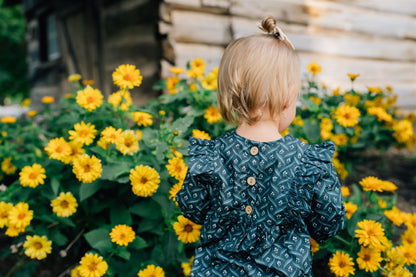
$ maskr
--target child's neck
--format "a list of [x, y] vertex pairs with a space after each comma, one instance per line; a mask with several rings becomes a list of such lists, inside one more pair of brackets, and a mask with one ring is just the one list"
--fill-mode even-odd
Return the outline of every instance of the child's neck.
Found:
[[265, 120], [261, 120], [252, 125], [245, 122], [241, 123], [236, 130], [237, 134], [248, 139], [256, 141], [265, 142], [278, 140], [282, 137], [279, 131], [279, 128], [276, 122], [270, 119]]

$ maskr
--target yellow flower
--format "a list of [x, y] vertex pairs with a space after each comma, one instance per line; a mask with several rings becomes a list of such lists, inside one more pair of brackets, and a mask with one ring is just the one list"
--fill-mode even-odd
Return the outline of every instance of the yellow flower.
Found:
[[189, 276], [191, 272], [193, 260], [194, 260], [194, 256], [193, 258], [192, 256], [188, 263], [182, 262], [181, 264], [181, 268], [182, 266], [183, 273], [185, 276]]
[[71, 82], [77, 82], [81, 79], [81, 75], [79, 74], [72, 74], [68, 76], [68, 81]]
[[71, 153], [72, 152], [70, 144], [63, 138], [61, 137], [62, 138], [57, 138], [50, 140], [47, 146], [45, 149], [48, 154], [50, 159], [54, 159], [62, 161], [66, 161]]
[[188, 89], [194, 92], [196, 92], [198, 89], [197, 85], [195, 83], [191, 83], [193, 84], [190, 84], [188, 88], [190, 88]]
[[336, 251], [329, 260], [330, 271], [336, 275], [334, 276], [341, 277], [347, 277], [351, 274], [353, 275], [355, 270], [353, 261], [349, 254], [346, 253], [342, 251]]
[[81, 182], [86, 183], [90, 183], [92, 182], [101, 176], [102, 170], [101, 161], [97, 158], [95, 156], [91, 156], [91, 157], [86, 154], [83, 154], [73, 160], [73, 172], [76, 176], [77, 179]]
[[319, 251], [319, 244], [315, 239], [311, 238], [310, 238], [311, 250], [312, 255], [318, 251]]
[[401, 240], [403, 244], [407, 244], [412, 245], [415, 247], [416, 247], [416, 229], [410, 228], [411, 229], [407, 229], [401, 236]]
[[97, 146], [98, 146], [104, 149], [108, 149], [108, 147], [112, 144], [101, 137], [97, 142]]
[[13, 204], [2, 201], [0, 201], [0, 228], [2, 228], [6, 226], [8, 226], [8, 218], [10, 210], [13, 208]]
[[54, 97], [50, 96], [44, 96], [41, 101], [42, 101], [42, 103], [46, 104], [50, 104], [54, 102], [55, 101]]
[[346, 134], [339, 134], [332, 136], [331, 139], [337, 146], [344, 146], [348, 144], [348, 138]]
[[135, 68], [137, 67], [133, 65], [125, 64], [127, 65], [121, 65], [114, 71], [112, 75], [114, 84], [118, 86], [122, 89], [125, 90], [126, 88], [133, 89], [135, 86], [138, 87], [141, 85], [143, 77], [140, 74], [140, 70]]
[[87, 253], [81, 258], [80, 264], [81, 264], [79, 268], [80, 275], [86, 277], [99, 277], [103, 276], [106, 272], [108, 268], [108, 264], [104, 261], [102, 257], [98, 256], [97, 254]]
[[191, 69], [187, 71], [187, 75], [192, 78], [198, 78], [203, 76], [204, 75], [205, 67], [205, 63], [203, 59], [199, 57], [190, 62], [189, 64]]
[[173, 200], [178, 207], [178, 202], [176, 201], [176, 197], [175, 199], [177, 193], [181, 190], [183, 183], [183, 181], [179, 181], [178, 183], [172, 186], [169, 192], [169, 199]]
[[210, 72], [206, 77], [202, 79], [201, 83], [202, 87], [203, 87], [208, 90], [217, 90], [217, 76], [212, 72]]
[[397, 186], [393, 183], [389, 181], [382, 181], [381, 183], [382, 189], [383, 191], [394, 192], [397, 190]]
[[360, 96], [356, 95], [349, 94], [345, 94], [344, 97], [345, 101], [349, 104], [347, 105], [353, 106], [357, 106], [359, 103], [361, 99]]
[[388, 277], [413, 277], [413, 274], [409, 272], [407, 268], [403, 267], [396, 270], [397, 271], [391, 272], [389, 273]]
[[138, 126], [142, 126], [144, 127], [149, 126], [153, 124], [152, 117], [152, 115], [148, 113], [142, 112], [134, 112], [130, 114], [132, 115], [134, 120], [136, 121]]
[[222, 118], [221, 115], [216, 107], [212, 106], [209, 106], [205, 111], [204, 118], [206, 119], [208, 123], [212, 123], [219, 122], [221, 119]]
[[358, 119], [360, 116], [360, 111], [356, 108], [351, 106], [345, 105], [344, 105], [337, 108], [334, 113], [334, 117], [338, 123], [342, 126], [347, 127], [352, 127], [358, 124]]
[[399, 121], [393, 125], [394, 134], [393, 135], [399, 143], [405, 143], [412, 139], [413, 137], [413, 127], [412, 122], [406, 119]]
[[98, 131], [94, 128], [96, 127], [90, 123], [85, 124], [83, 120], [82, 122], [74, 124], [74, 130], [69, 130], [68, 132], [70, 136], [69, 139], [87, 145], [91, 144], [93, 141], [97, 132]]
[[139, 147], [138, 138], [136, 132], [132, 130], [127, 130], [123, 132], [122, 132], [119, 139], [116, 143], [116, 149], [120, 151], [123, 155], [133, 155], [133, 154], [138, 152], [140, 148]]
[[317, 105], [319, 106], [321, 103], [321, 98], [313, 96], [308, 97]]
[[344, 204], [346, 211], [346, 216], [349, 220], [350, 219], [352, 215], [357, 209], [358, 208], [357, 205], [354, 204], [350, 202], [344, 202]]
[[57, 216], [62, 217], [68, 217], [75, 213], [78, 206], [78, 204], [75, 197], [73, 196], [71, 192], [66, 192], [68, 193], [61, 192], [58, 197], [51, 201], [51, 205], [53, 209], [53, 212], [57, 214]]
[[94, 80], [83, 80], [82, 83], [82, 85], [86, 86], [90, 85], [90, 86], [94, 85]]
[[24, 107], [29, 107], [31, 104], [31, 100], [30, 98], [26, 98], [22, 101], [21, 106]]
[[40, 164], [35, 163], [31, 166], [25, 166], [21, 171], [19, 174], [20, 175], [19, 179], [22, 186], [35, 188], [40, 184], [44, 184], [44, 180], [46, 179], [45, 170]]
[[71, 152], [70, 155], [65, 157], [62, 161], [67, 164], [68, 164], [72, 163], [74, 159], [81, 155], [85, 153], [85, 149], [81, 148], [83, 147], [83, 144], [79, 142], [75, 141], [70, 141], [69, 144], [71, 148]]
[[347, 74], [352, 82], [358, 77], [361, 75], [359, 74], [355, 74], [349, 73]]
[[378, 204], [381, 209], [385, 209], [387, 207], [387, 203], [383, 200], [378, 200]]
[[414, 214], [409, 214], [407, 218], [406, 217], [404, 224], [405, 222], [405, 224], [408, 228], [412, 228], [416, 229], [416, 213], [412, 213]]
[[80, 265], [79, 265], [75, 267], [71, 270], [71, 277], [83, 277], [80, 272], [79, 269], [80, 269]]
[[120, 225], [115, 226], [110, 233], [111, 240], [117, 244], [122, 246], [126, 246], [135, 239], [135, 233], [131, 227], [124, 224], [120, 224]]
[[339, 96], [340, 94], [340, 87], [338, 87], [332, 91], [332, 95], [335, 96]]
[[303, 123], [304, 123], [302, 119], [298, 114], [294, 119], [292, 123], [294, 125], [296, 125], [300, 127], [303, 127]]
[[30, 223], [33, 217], [33, 211], [29, 209], [29, 205], [24, 202], [20, 202], [14, 206], [9, 212], [8, 218], [9, 222], [9, 225], [11, 225], [17, 228], [24, 228], [31, 224]]
[[379, 250], [384, 250], [387, 243], [387, 239], [384, 234], [384, 230], [381, 225], [382, 224], [373, 220], [368, 220], [364, 219], [364, 220], [357, 223], [359, 229], [355, 230], [355, 237], [359, 238], [359, 244], [366, 247], [370, 247], [375, 248]]
[[377, 191], [381, 192], [383, 191], [382, 180], [378, 179], [377, 177], [369, 176], [364, 178], [359, 182], [362, 186], [364, 191]]
[[90, 86], [85, 86], [87, 87], [83, 90], [79, 90], [77, 93], [76, 98], [76, 102], [83, 108], [84, 108], [90, 112], [101, 106], [101, 105], [103, 101], [103, 96], [101, 92], [97, 89], [94, 89]]
[[45, 235], [41, 237], [37, 235], [33, 235], [35, 236], [27, 236], [23, 246], [25, 249], [25, 254], [32, 259], [42, 260], [42, 259], [46, 258], [47, 254], [50, 254], [52, 249], [52, 241], [49, 241]]
[[177, 93], [178, 91], [177, 87], [176, 89], [176, 84], [180, 82], [180, 79], [178, 77], [174, 76], [175, 77], [168, 77], [166, 81], [166, 85], [169, 93], [170, 94], [172, 95]]
[[15, 117], [11, 116], [6, 116], [1, 118], [1, 122], [5, 124], [10, 124], [15, 123], [17, 119]]
[[384, 213], [385, 216], [396, 225], [399, 226], [403, 223], [405, 222], [405, 214], [396, 207], [395, 206], [390, 210], [385, 210]]
[[205, 139], [210, 140], [211, 138], [208, 133], [207, 133], [204, 131], [199, 130], [195, 129], [192, 132], [192, 137], [200, 139]]
[[131, 182], [132, 188], [133, 193], [138, 196], [143, 197], [148, 197], [153, 195], [157, 191], [160, 182], [160, 178], [158, 172], [154, 169], [148, 166], [139, 165], [130, 171], [130, 175], [129, 178]]
[[382, 92], [380, 88], [378, 87], [371, 87], [367, 86], [367, 90], [368, 89], [370, 93], [380, 93]]
[[115, 129], [115, 128], [111, 126], [107, 126], [101, 133], [101, 136], [104, 141], [110, 143], [116, 143], [121, 139], [122, 129]]
[[364, 248], [362, 247], [360, 252], [357, 253], [358, 256], [356, 260], [358, 265], [360, 269], [364, 269], [367, 272], [372, 272], [377, 271], [379, 267], [381, 262], [383, 259], [379, 250], [372, 248]]
[[403, 256], [405, 260], [405, 263], [410, 266], [411, 265], [415, 265], [416, 263], [416, 247], [414, 247], [414, 245], [409, 244], [405, 244], [397, 247], [397, 249]]
[[30, 110], [32, 111], [28, 111], [27, 114], [29, 117], [33, 118], [37, 113], [37, 111], [35, 110]]
[[198, 241], [200, 234], [200, 230], [202, 226], [194, 223], [188, 219], [181, 215], [179, 216], [178, 217], [178, 221], [173, 224], [173, 227], [179, 240], [185, 243], [193, 243], [197, 241]]
[[385, 260], [386, 262], [385, 267], [387, 271], [392, 272], [397, 270], [398, 269], [402, 268], [405, 264], [405, 260], [403, 255], [397, 248], [393, 248], [391, 249], [386, 251], [386, 256]]
[[312, 63], [307, 65], [307, 70], [314, 75], [316, 75], [322, 71], [322, 69], [320, 65], [314, 61]]
[[139, 277], [165, 277], [165, 274], [162, 268], [158, 266], [151, 264], [152, 265], [148, 265], [145, 269], [139, 271], [138, 274]]
[[184, 180], [188, 169], [184, 161], [181, 157], [175, 157], [173, 158], [168, 160], [168, 165], [166, 165], [167, 170], [168, 168], [169, 174], [169, 175], [180, 181]]
[[72, 93], [67, 93], [63, 96], [65, 96], [65, 98], [70, 99], [74, 96]]
[[14, 225], [10, 224], [9, 224], [7, 229], [5, 233], [5, 235], [6, 235], [10, 237], [16, 237], [22, 233], [26, 232], [25, 231], [25, 227], [18, 227]]
[[178, 75], [186, 71], [185, 70], [185, 69], [177, 67], [172, 67], [168, 70], [170, 70], [170, 72], [176, 75]]
[[350, 195], [350, 191], [348, 187], [345, 186], [341, 186], [341, 192], [342, 196], [345, 196], [346, 197]]
[[10, 157], [6, 157], [8, 158], [4, 158], [1, 164], [1, 170], [7, 175], [12, 175], [16, 172], [16, 168], [11, 161], [12, 161], [12, 158]]
[[376, 116], [379, 122], [380, 121], [390, 122], [392, 121], [392, 117], [391, 115], [387, 113], [385, 109], [381, 107], [371, 107], [367, 109], [368, 114]]
[[128, 111], [129, 107], [133, 104], [133, 101], [130, 92], [127, 90], [121, 90], [111, 94], [108, 98], [108, 102], [114, 106], [115, 107], [119, 107], [120, 110]]

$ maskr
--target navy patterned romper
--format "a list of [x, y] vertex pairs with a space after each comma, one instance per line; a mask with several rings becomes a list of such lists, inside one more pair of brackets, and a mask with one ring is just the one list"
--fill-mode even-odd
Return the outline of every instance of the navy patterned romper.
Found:
[[239, 136], [234, 130], [214, 140], [208, 140], [189, 138], [189, 169], [181, 190], [177, 194], [176, 199], [185, 217], [198, 224], [202, 224], [200, 244], [196, 249], [190, 276], [312, 276], [312, 262], [310, 246], [310, 236], [320, 242], [335, 235], [343, 228], [345, 211], [342, 201], [339, 181], [331, 160], [336, 148], [332, 142], [327, 142], [317, 145], [309, 145], [289, 135], [275, 141], [267, 142], [258, 142]]

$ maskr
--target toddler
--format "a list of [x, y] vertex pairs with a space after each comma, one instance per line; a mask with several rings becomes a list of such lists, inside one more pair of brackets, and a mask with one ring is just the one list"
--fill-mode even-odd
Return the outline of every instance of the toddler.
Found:
[[238, 125], [237, 129], [213, 140], [196, 139], [191, 137], [189, 141], [189, 169], [182, 187], [176, 197], [184, 216], [201, 225], [200, 245], [196, 249], [190, 276], [312, 276], [312, 262], [310, 244], [311, 237], [320, 242], [335, 235], [343, 228], [345, 209], [342, 202], [339, 180], [331, 161], [335, 148], [331, 141], [316, 145], [309, 145], [289, 135], [283, 137], [279, 134], [288, 127], [295, 117], [297, 96], [300, 89], [300, 75], [299, 60], [293, 46], [285, 35], [276, 25], [276, 21], [270, 17], [262, 20], [261, 29], [266, 33], [237, 39], [226, 48], [219, 67], [218, 78], [218, 107], [222, 116], [227, 122]]

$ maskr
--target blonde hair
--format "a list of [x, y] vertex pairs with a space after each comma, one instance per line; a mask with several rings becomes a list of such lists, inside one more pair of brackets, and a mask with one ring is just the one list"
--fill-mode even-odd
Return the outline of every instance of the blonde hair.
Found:
[[226, 48], [220, 63], [218, 74], [218, 107], [223, 119], [230, 123], [237, 124], [244, 121], [251, 125], [257, 122], [262, 116], [257, 109], [267, 107], [272, 116], [279, 115], [290, 98], [290, 92], [294, 91], [296, 95], [300, 89], [300, 72], [299, 59], [292, 45], [283, 33], [279, 34], [280, 29], [276, 26], [276, 22], [273, 18], [269, 17], [262, 21], [260, 28], [267, 33], [254, 35], [238, 39], [230, 43]]

